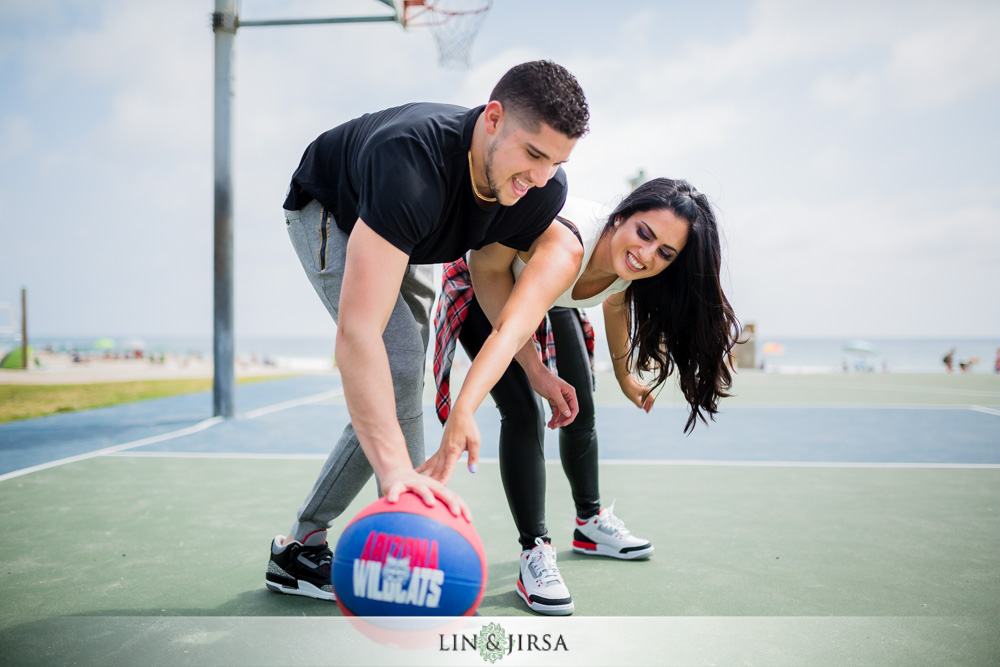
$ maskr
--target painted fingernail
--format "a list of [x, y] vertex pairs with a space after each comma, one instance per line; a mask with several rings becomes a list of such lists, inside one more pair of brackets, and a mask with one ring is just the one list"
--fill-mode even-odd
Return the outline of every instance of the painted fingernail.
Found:
[[478, 470], [478, 465], [475, 463], [469, 465], [469, 471], [472, 473], [476, 473]]

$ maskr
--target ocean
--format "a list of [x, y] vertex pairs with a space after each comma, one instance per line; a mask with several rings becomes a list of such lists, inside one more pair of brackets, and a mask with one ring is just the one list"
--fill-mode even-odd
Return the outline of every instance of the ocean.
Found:
[[[993, 373], [1000, 348], [1000, 337], [992, 339], [888, 339], [871, 338], [861, 341], [872, 346], [873, 352], [864, 353], [846, 349], [859, 339], [840, 339], [776, 338], [756, 342], [756, 361], [759, 367], [762, 361], [765, 369], [780, 372], [841, 372], [850, 371], [912, 373], [945, 373], [944, 356], [954, 348], [954, 372], [960, 372], [959, 363], [975, 359], [971, 373]], [[782, 349], [780, 354], [765, 354], [764, 346], [771, 342], [779, 343]]]
[[[33, 336], [29, 334], [29, 344], [35, 349], [56, 352], [78, 352], [84, 355], [102, 356], [107, 353], [120, 353], [142, 349], [145, 356], [150, 357], [163, 355], [175, 359], [210, 359], [213, 354], [212, 336], [161, 337], [153, 336], [92, 336], [70, 335], [61, 336], [43, 335]], [[235, 354], [238, 360], [251, 361], [255, 363], [272, 364], [294, 370], [321, 370], [334, 368], [334, 337], [243, 337], [237, 336], [235, 340]], [[0, 340], [0, 357], [13, 346], [21, 343]]]
[[[803, 372], [836, 373], [847, 372], [945, 373], [943, 357], [954, 347], [955, 372], [959, 372], [958, 362], [975, 359], [971, 373], [993, 373], [1000, 344], [1000, 338], [952, 339], [864, 339], [874, 351], [867, 353], [854, 352], [844, 348], [857, 339], [811, 338], [778, 338], [756, 341], [756, 361], [765, 371], [790, 373]], [[246, 337], [236, 336], [235, 351], [238, 358], [293, 367], [333, 367], [334, 337]], [[143, 337], [123, 336], [112, 338], [119, 350], [133, 348], [141, 341], [147, 355], [164, 353], [171, 356], [209, 358], [212, 354], [212, 337]], [[85, 336], [40, 336], [30, 336], [30, 344], [37, 349], [49, 348], [54, 351], [91, 351], [97, 338]], [[600, 339], [596, 347], [596, 359], [599, 368], [608, 369], [611, 361], [605, 345]], [[0, 356], [18, 343], [9, 340], [0, 343]], [[767, 343], [780, 344], [780, 354], [763, 354], [778, 347]], [[465, 354], [459, 351], [458, 362], [463, 360]]]

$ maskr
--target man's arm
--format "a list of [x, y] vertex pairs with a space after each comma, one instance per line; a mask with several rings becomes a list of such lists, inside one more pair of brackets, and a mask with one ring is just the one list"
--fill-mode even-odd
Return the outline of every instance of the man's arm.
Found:
[[390, 502], [395, 502], [403, 491], [410, 490], [421, 496], [426, 504], [434, 505], [436, 495], [457, 515], [460, 511], [469, 516], [469, 510], [461, 498], [438, 481], [419, 474], [413, 469], [402, 432], [397, 421], [390, 367], [382, 336], [396, 302], [409, 257], [375, 232], [359, 218], [349, 238], [339, 308], [336, 342], [336, 354], [341, 372], [347, 406], [361, 446], [379, 481], [383, 493]]
[[533, 244], [525, 267], [515, 284], [509, 269], [514, 250], [494, 244], [470, 256], [470, 268], [477, 299], [495, 326], [472, 364], [448, 418], [439, 451], [418, 469], [446, 482], [462, 452], [468, 449], [470, 469], [478, 459], [479, 434], [473, 418], [474, 412], [517, 354], [531, 376], [535, 374], [534, 388], [554, 405], [553, 423], [557, 426], [570, 423], [579, 411], [574, 388], [545, 369], [529, 339], [557, 297], [569, 288], [578, 274], [583, 251], [575, 236], [562, 225], [550, 225], [549, 229]]

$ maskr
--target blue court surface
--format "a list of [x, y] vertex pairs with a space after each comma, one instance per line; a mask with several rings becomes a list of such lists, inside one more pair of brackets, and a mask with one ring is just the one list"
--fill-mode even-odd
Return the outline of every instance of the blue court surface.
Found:
[[[513, 635], [563, 635], [567, 651], [530, 652], [523, 642], [504, 664], [543, 664], [1000, 665], [1000, 377], [783, 377], [749, 373], [736, 380], [737, 397], [724, 401], [716, 421], [684, 437], [685, 408], [666, 391], [649, 416], [608, 392], [597, 394], [602, 492], [631, 529], [656, 544], [655, 556], [644, 562], [602, 561], [576, 555], [567, 547], [574, 506], [558, 463], [557, 435], [547, 434], [547, 517], [563, 575], [578, 607], [572, 618], [535, 616], [514, 594], [518, 546], [496, 466], [499, 418], [489, 403], [477, 412], [483, 442], [481, 471], [472, 476], [459, 466], [450, 484], [469, 502], [488, 557], [489, 581], [477, 618], [433, 634], [434, 644], [402, 647], [397, 634], [348, 623], [333, 604], [272, 594], [262, 587], [269, 539], [286, 528], [348, 417], [337, 375], [303, 376], [237, 386], [238, 419], [211, 419], [211, 396], [204, 392], [0, 425], [0, 522], [4, 576], [0, 589], [0, 646], [6, 664], [486, 664], [478, 654], [448, 650], [452, 638], [496, 622]], [[425, 411], [426, 446], [432, 452], [441, 433], [428, 399]], [[351, 516], [376, 497], [374, 482], [347, 510]], [[286, 661], [289, 640], [301, 660]]]
[[[688, 410], [676, 403], [660, 406], [649, 416], [628, 405], [597, 405], [602, 459], [625, 462], [719, 462], [972, 465], [1000, 465], [1000, 417], [997, 410], [983, 406], [943, 405], [812, 405], [724, 404], [722, 412], [707, 427], [700, 422], [689, 436], [682, 433]], [[210, 420], [203, 392], [0, 425], [0, 475], [69, 457], [126, 450], [137, 454], [172, 453], [235, 455], [326, 456], [349, 417], [337, 376], [308, 376], [238, 386], [239, 418], [226, 421]], [[482, 440], [481, 457], [489, 461], [498, 458], [499, 417], [492, 405], [484, 404], [477, 414]], [[425, 406], [425, 436], [430, 450], [442, 433], [431, 406]], [[547, 457], [558, 459], [557, 436], [547, 435]]]

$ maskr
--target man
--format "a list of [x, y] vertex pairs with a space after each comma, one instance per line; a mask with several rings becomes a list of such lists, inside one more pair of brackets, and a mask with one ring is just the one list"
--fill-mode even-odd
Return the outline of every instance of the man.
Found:
[[[497, 84], [487, 105], [473, 109], [420, 102], [365, 115], [322, 134], [306, 150], [293, 178], [284, 206], [289, 235], [307, 275], [337, 325], [336, 355], [351, 419], [302, 506], [289, 534], [273, 540], [265, 585], [272, 591], [333, 600], [326, 530], [375, 473], [381, 491], [391, 503], [410, 490], [432, 506], [440, 498], [454, 514], [470, 514], [466, 503], [444, 485], [459, 455], [448, 458], [446, 469], [422, 476], [413, 467], [424, 462], [422, 396], [430, 308], [434, 299], [431, 264], [454, 260], [470, 250], [478, 250], [499, 266], [518, 250], [534, 250], [539, 266], [565, 237], [544, 233], [564, 202], [567, 189], [564, 171], [559, 168], [587, 128], [589, 113], [584, 95], [573, 75], [555, 63], [538, 60], [513, 67]], [[513, 355], [522, 345], [532, 317], [537, 326], [550, 295], [544, 288], [528, 308], [518, 309], [512, 294], [510, 325], [502, 338]], [[469, 469], [474, 473], [478, 459], [478, 433], [474, 423], [464, 422], [449, 428], [450, 449], [467, 450]], [[565, 423], [575, 416], [572, 389], [553, 376], [548, 385], [535, 388], [553, 404]], [[544, 282], [545, 268], [538, 268], [538, 279]]]

